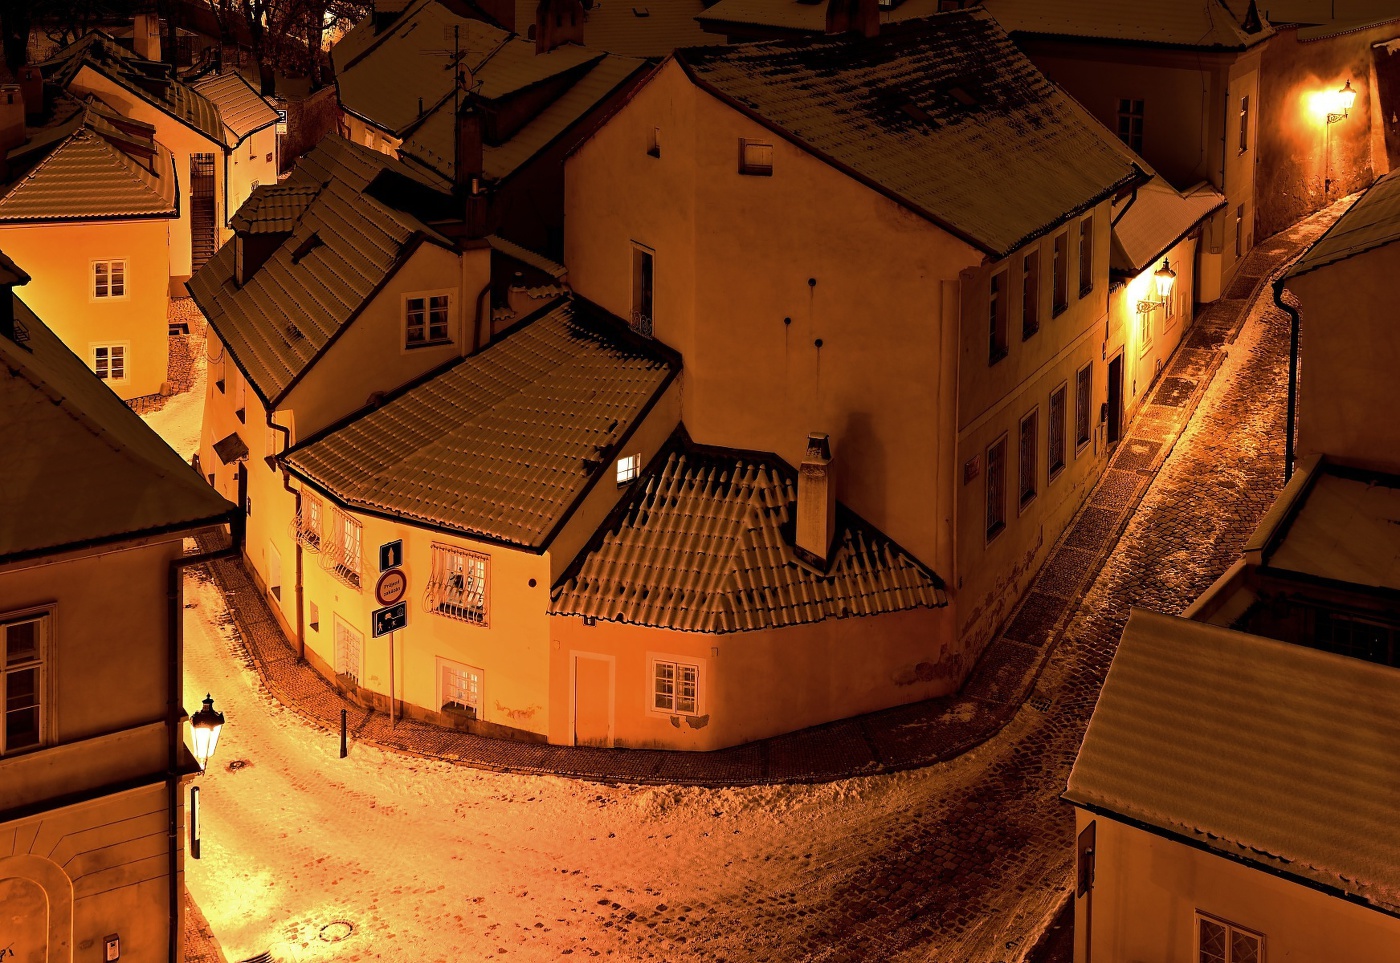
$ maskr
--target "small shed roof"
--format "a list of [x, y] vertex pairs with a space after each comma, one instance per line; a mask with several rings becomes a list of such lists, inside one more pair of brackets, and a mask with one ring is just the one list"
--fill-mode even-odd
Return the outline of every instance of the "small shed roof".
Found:
[[680, 51], [675, 58], [699, 86], [788, 139], [994, 257], [1000, 257], [1146, 175], [1102, 126], [1040, 73], [986, 12], [970, 9], [892, 25], [874, 39], [849, 35]]
[[189, 467], [38, 318], [14, 295], [18, 337], [13, 341], [0, 335], [0, 448], [5, 454], [0, 479], [0, 562], [151, 534], [184, 530], [225, 522], [236, 511]]
[[1256, 5], [1248, 0], [1204, 0], [1188, 3], [1171, 0], [984, 0], [984, 5], [1010, 33], [1115, 41], [1173, 47], [1242, 50], [1255, 45], [1272, 36], [1274, 30], [1260, 18]]
[[1400, 669], [1140, 610], [1131, 614], [1071, 774], [1065, 798], [1078, 805], [1148, 827], [1222, 855], [1394, 912], [1400, 911], [1400, 829], [1393, 801], [1400, 788]]
[[873, 615], [948, 603], [941, 580], [876, 529], [839, 505], [832, 561], [826, 575], [798, 562], [792, 549], [797, 473], [778, 457], [736, 451], [700, 450], [688, 444], [682, 430], [633, 488], [553, 591], [552, 614], [583, 616], [670, 629], [716, 633], [767, 629], [859, 615]]
[[1226, 204], [1225, 197], [1204, 184], [1185, 194], [1178, 191], [1158, 175], [1138, 188], [1135, 200], [1124, 199], [1116, 205], [1116, 212], [1123, 215], [1114, 222], [1110, 255], [1111, 270], [1124, 274], [1136, 275], [1150, 266], [1203, 221]]
[[1400, 240], [1400, 170], [1379, 177], [1372, 185], [1292, 266], [1285, 275], [1285, 279], [1297, 277]]
[[386, 514], [435, 528], [531, 549], [543, 549], [575, 504], [601, 476], [613, 470], [610, 455], [672, 379], [680, 366], [650, 343], [631, 336], [622, 324], [565, 301], [477, 353], [396, 394], [381, 406], [301, 442], [283, 457], [289, 468], [351, 508]]
[[213, 74], [195, 83], [194, 88], [216, 105], [224, 126], [226, 143], [233, 145], [240, 143], [249, 135], [277, 123], [278, 112], [259, 94], [237, 70], [227, 70], [222, 73]]

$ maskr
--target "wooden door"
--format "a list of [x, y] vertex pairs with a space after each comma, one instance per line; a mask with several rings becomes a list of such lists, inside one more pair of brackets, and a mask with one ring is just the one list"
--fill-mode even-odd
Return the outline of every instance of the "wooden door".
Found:
[[1108, 375], [1107, 430], [1107, 442], [1111, 446], [1117, 443], [1122, 435], [1124, 410], [1123, 401], [1123, 356], [1121, 352], [1109, 362]]
[[576, 655], [574, 669], [574, 743], [581, 746], [612, 746], [612, 663], [610, 659], [594, 656]]

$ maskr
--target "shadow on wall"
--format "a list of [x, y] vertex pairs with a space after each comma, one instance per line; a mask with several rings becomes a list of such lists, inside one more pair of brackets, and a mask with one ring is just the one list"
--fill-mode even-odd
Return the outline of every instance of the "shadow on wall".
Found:
[[[836, 462], [838, 477], [836, 498], [884, 531], [899, 530], [886, 516], [886, 493], [892, 480], [886, 477], [887, 459], [874, 433], [869, 412], [853, 411], [848, 413], [845, 422], [833, 436], [833, 457]], [[863, 494], [858, 504], [853, 504], [850, 494], [857, 486]]]

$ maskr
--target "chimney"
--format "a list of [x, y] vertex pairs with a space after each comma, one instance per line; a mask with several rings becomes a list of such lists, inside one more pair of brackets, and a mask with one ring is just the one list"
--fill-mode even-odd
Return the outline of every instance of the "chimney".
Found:
[[869, 38], [878, 36], [880, 29], [879, 0], [828, 0], [826, 15], [826, 34], [831, 35], [854, 33]]
[[0, 253], [0, 336], [18, 344], [24, 339], [18, 332], [15, 318], [14, 299], [14, 287], [25, 284], [31, 279], [26, 274], [4, 255]]
[[811, 433], [808, 437], [806, 451], [799, 470], [796, 516], [796, 545], [799, 551], [825, 566], [829, 561], [831, 543], [835, 533], [835, 492], [829, 436], [824, 433]]
[[44, 108], [43, 76], [39, 67], [35, 65], [26, 65], [20, 68], [19, 77], [20, 85], [25, 105], [27, 119], [36, 120], [42, 115]]
[[535, 41], [537, 54], [547, 53], [566, 43], [583, 44], [585, 12], [581, 0], [539, 0], [536, 10]]
[[0, 85], [0, 164], [4, 163], [5, 154], [24, 143], [26, 114], [25, 103], [20, 86], [15, 84]]
[[150, 61], [161, 62], [161, 42], [159, 16], [151, 13], [144, 13], [135, 15], [133, 26], [133, 51], [137, 56]]
[[484, 176], [483, 141], [485, 113], [473, 95], [468, 95], [459, 109], [456, 118], [456, 154], [454, 170], [454, 187], [464, 206], [465, 233], [468, 238], [481, 238], [491, 233], [488, 223], [489, 201]]

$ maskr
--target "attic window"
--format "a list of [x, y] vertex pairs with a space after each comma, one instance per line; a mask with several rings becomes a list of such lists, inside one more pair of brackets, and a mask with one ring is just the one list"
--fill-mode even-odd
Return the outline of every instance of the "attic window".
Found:
[[293, 252], [291, 259], [293, 264], [297, 264], [302, 259], [315, 249], [324, 243], [319, 237], [318, 233], [314, 232], [302, 242], [297, 247]]
[[771, 143], [764, 143], [750, 140], [746, 138], [740, 138], [740, 154], [739, 173], [747, 175], [764, 176], [771, 176], [773, 172], [773, 148]]

